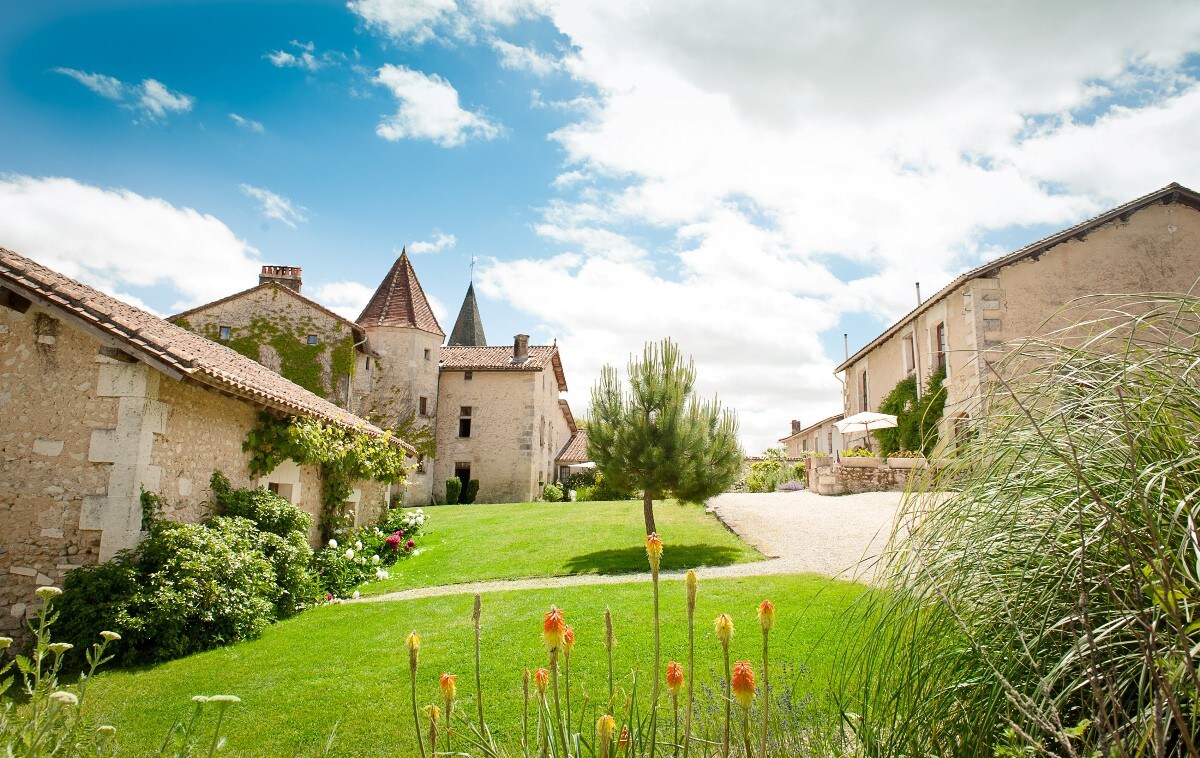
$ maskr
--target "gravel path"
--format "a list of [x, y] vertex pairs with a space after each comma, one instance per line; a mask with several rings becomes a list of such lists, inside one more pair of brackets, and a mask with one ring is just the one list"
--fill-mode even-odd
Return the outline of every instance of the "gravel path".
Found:
[[[719, 578], [776, 574], [817, 573], [832, 577], [870, 581], [874, 562], [888, 537], [903, 493], [891, 492], [828, 497], [805, 492], [765, 494], [729, 493], [716, 497], [707, 505], [728, 527], [766, 556], [765, 560], [726, 566], [695, 569], [701, 578]], [[500, 591], [625, 583], [649, 580], [647, 574], [587, 575], [487, 581], [418, 588], [363, 598], [355, 602], [375, 602]], [[664, 572], [660, 576], [665, 579], [682, 577], [680, 572]]]

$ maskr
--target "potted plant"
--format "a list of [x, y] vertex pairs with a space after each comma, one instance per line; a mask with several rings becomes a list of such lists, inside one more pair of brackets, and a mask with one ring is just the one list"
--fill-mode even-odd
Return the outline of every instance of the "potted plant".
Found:
[[926, 464], [926, 460], [922, 453], [915, 451], [902, 450], [889, 455], [886, 460], [889, 467], [895, 469], [910, 469], [922, 467]]
[[868, 449], [859, 447], [841, 451], [841, 465], [856, 468], [875, 468], [880, 465], [881, 459]]

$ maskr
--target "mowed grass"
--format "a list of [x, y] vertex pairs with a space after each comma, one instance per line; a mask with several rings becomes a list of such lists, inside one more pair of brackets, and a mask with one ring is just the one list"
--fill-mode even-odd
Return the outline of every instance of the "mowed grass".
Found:
[[[500, 504], [427, 507], [426, 533], [419, 539], [420, 554], [391, 568], [392, 578], [363, 587], [362, 594], [373, 595], [418, 587], [488, 580], [587, 574], [616, 574], [648, 571], [644, 546], [645, 532], [641, 501]], [[702, 566], [720, 566], [763, 559], [762, 555], [736, 537], [702, 507], [667, 501], [655, 503], [656, 527], [670, 549], [663, 555], [663, 572]]]
[[[262, 638], [146, 669], [103, 673], [92, 683], [88, 698], [98, 723], [116, 724], [123, 755], [154, 754], [174, 721], [190, 713], [191, 695], [236, 694], [243, 700], [225, 715], [228, 755], [319, 755], [336, 724], [333, 755], [417, 755], [410, 702], [406, 633], [416, 629], [421, 635], [419, 705], [440, 702], [438, 678], [442, 672], [458, 673], [458, 707], [465, 715], [474, 714], [472, 595], [400, 601], [322, 606], [269, 628]], [[575, 721], [586, 692], [589, 699], [585, 726], [596, 723], [598, 702], [607, 698], [603, 611], [611, 605], [616, 626], [615, 670], [627, 692], [632, 668], [644, 672], [638, 696], [648, 702], [646, 679], [652, 665], [652, 596], [649, 581], [632, 583], [484, 594], [482, 683], [487, 719], [500, 742], [519, 746], [522, 670], [547, 665], [540, 634], [544, 613], [552, 603], [563, 607], [578, 636], [571, 671]], [[732, 613], [736, 625], [732, 658], [760, 661], [761, 634], [753, 615], [758, 601], [769, 596], [778, 606], [778, 621], [772, 636], [773, 665], [778, 685], [781, 663], [804, 664], [809, 673], [788, 684], [821, 697], [828, 681], [841, 613], [865, 588], [813, 576], [776, 576], [701, 581], [697, 607], [697, 694], [722, 666], [712, 623], [718, 612]], [[685, 589], [679, 580], [662, 583], [663, 659], [686, 661]], [[211, 737], [211, 714], [203, 729]]]

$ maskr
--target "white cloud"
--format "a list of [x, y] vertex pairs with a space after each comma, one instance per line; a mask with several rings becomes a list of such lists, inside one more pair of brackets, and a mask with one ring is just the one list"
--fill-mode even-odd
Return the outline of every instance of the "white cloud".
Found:
[[353, 12], [359, 15], [368, 25], [379, 29], [399, 40], [418, 44], [433, 38], [435, 27], [459, 18], [455, 0], [353, 0], [346, 5]]
[[428, 140], [443, 147], [458, 146], [471, 139], [491, 140], [502, 133], [501, 127], [479, 113], [465, 110], [460, 106], [458, 92], [449, 82], [437, 75], [429, 75], [400, 66], [388, 64], [379, 69], [376, 83], [386, 86], [399, 102], [397, 112], [377, 125], [376, 133], [387, 140], [418, 139]]
[[352, 321], [358, 318], [375, 290], [355, 281], [338, 281], [320, 285], [315, 288], [312, 295], [313, 299], [338, 314]]
[[539, 53], [533, 49], [516, 45], [501, 39], [497, 38], [492, 40], [491, 44], [493, 48], [499, 55], [499, 59], [502, 67], [514, 70], [524, 70], [539, 76], [545, 76], [561, 68], [561, 63], [553, 58]]
[[260, 264], [256, 250], [213, 216], [123, 189], [106, 189], [84, 184], [69, 178], [40, 178], [9, 174], [0, 176], [0, 244], [57, 270], [133, 303], [145, 305], [127, 292], [131, 288], [166, 288], [171, 299], [162, 303], [173, 312], [216, 299], [254, 284]]
[[453, 248], [457, 241], [456, 236], [452, 234], [448, 234], [437, 232], [432, 240], [426, 241], [419, 241], [408, 245], [407, 250], [414, 255], [436, 253], [446, 249]]
[[313, 72], [344, 59], [344, 56], [338, 53], [326, 52], [317, 55], [314, 42], [302, 43], [296, 40], [290, 40], [289, 45], [295, 50], [291, 52], [284, 50], [274, 50], [264, 56], [275, 66], [281, 68], [296, 68]]
[[260, 134], [264, 133], [265, 129], [262, 123], [251, 119], [246, 118], [236, 113], [231, 112], [229, 115], [230, 119], [237, 125], [250, 131]]
[[240, 188], [243, 193], [259, 202], [260, 211], [265, 217], [276, 219], [295, 229], [297, 222], [304, 223], [308, 219], [304, 214], [305, 208], [294, 203], [289, 199], [263, 188], [256, 187], [246, 184], [240, 184]]
[[173, 92], [161, 82], [152, 78], [146, 79], [136, 86], [107, 75], [60, 67], [53, 70], [77, 81], [95, 93], [119, 103], [125, 108], [136, 111], [148, 120], [157, 121], [171, 114], [190, 112], [194, 103], [194, 97], [178, 92]]

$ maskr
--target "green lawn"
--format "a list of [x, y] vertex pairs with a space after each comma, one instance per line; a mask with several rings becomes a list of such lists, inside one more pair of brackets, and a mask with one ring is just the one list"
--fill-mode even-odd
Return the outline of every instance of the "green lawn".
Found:
[[[644, 525], [641, 501], [501, 504], [440, 506], [426, 509], [426, 534], [419, 539], [420, 555], [402, 561], [391, 569], [392, 579], [367, 585], [362, 593], [371, 595], [416, 587], [486, 580], [585, 574], [614, 574], [649, 571], [644, 548]], [[662, 569], [666, 571], [702, 566], [718, 566], [763, 559], [760, 553], [744, 543], [701, 507], [666, 501], [655, 504], [656, 525], [667, 546]]]
[[[103, 672], [88, 693], [98, 721], [118, 726], [123, 755], [154, 753], [172, 722], [189, 711], [189, 698], [196, 694], [236, 694], [243, 699], [227, 713], [228, 755], [318, 755], [336, 722], [335, 755], [414, 755], [405, 634], [414, 629], [423, 634], [419, 694], [421, 705], [438, 700], [437, 676], [444, 671], [457, 672], [460, 707], [473, 713], [471, 595], [404, 601], [323, 606], [271, 627], [260, 639], [138, 671]], [[540, 637], [542, 615], [553, 602], [564, 609], [579, 638], [571, 666], [576, 712], [585, 692], [592, 696], [587, 721], [595, 721], [594, 703], [606, 692], [602, 610], [612, 606], [618, 643], [615, 652], [617, 675], [636, 667], [648, 672], [652, 661], [651, 591], [648, 582], [623, 584], [486, 594], [484, 600], [483, 687], [489, 724], [505, 742], [519, 741], [522, 670], [546, 665]], [[722, 664], [711, 622], [720, 611], [732, 613], [737, 630], [731, 651], [736, 659], [759, 660], [761, 639], [753, 612], [761, 598], [770, 597], [779, 609], [773, 640], [774, 661], [808, 665], [810, 672], [794, 681], [800, 690], [824, 691], [840, 614], [864, 588], [806, 575], [701, 581], [697, 611], [697, 683], [712, 681], [710, 672]], [[667, 658], [686, 660], [685, 595], [682, 581], [663, 582], [662, 600], [664, 668]], [[664, 530], [670, 535], [680, 524], [664, 507]], [[537, 539], [541, 549], [554, 549], [554, 535]], [[463, 556], [463, 561], [488, 561], [488, 555]], [[628, 538], [596, 541], [627, 545]], [[628, 565], [593, 560], [587, 565]], [[444, 510], [431, 511], [435, 525]], [[557, 506], [574, 514], [579, 506]]]

